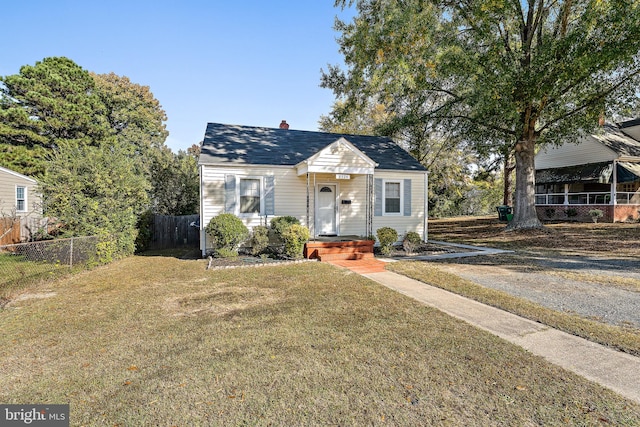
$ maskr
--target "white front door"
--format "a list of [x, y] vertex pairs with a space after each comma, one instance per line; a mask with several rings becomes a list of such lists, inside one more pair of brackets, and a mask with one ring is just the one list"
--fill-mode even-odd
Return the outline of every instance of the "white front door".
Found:
[[317, 188], [317, 206], [316, 210], [317, 214], [316, 219], [316, 225], [319, 235], [337, 235], [336, 224], [336, 185], [328, 184], [320, 184]]

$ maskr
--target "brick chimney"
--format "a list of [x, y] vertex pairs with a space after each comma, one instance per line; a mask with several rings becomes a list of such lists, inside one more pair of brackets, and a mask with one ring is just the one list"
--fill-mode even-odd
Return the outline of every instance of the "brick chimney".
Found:
[[280, 129], [289, 129], [289, 124], [287, 124], [286, 120], [282, 120], [279, 126]]
[[605, 121], [606, 122], [604, 113], [601, 113], [599, 117], [599, 126], [602, 127], [605, 125]]

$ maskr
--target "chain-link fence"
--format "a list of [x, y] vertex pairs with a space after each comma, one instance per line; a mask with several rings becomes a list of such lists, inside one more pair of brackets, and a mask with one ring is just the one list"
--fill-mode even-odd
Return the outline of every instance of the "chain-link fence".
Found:
[[32, 242], [0, 246], [0, 295], [11, 288], [37, 281], [52, 278], [76, 268], [84, 268], [88, 263], [97, 261], [97, 250], [98, 237], [94, 236]]

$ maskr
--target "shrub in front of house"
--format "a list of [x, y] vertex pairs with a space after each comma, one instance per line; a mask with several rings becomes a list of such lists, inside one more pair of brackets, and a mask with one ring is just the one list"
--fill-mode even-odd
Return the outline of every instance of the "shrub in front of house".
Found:
[[211, 219], [205, 230], [212, 240], [215, 245], [215, 254], [219, 257], [230, 257], [238, 255], [237, 248], [249, 236], [249, 232], [247, 228], [239, 218], [232, 214], [228, 213], [223, 213]]
[[279, 238], [282, 238], [283, 232], [289, 227], [294, 224], [299, 225], [300, 221], [296, 217], [290, 216], [282, 216], [271, 219], [270, 224], [272, 229]]
[[251, 254], [255, 256], [259, 255], [265, 252], [269, 245], [268, 228], [265, 226], [255, 226], [252, 231], [252, 235], [250, 241], [251, 250]]
[[409, 254], [414, 252], [417, 247], [422, 243], [422, 239], [418, 233], [413, 231], [406, 232], [406, 234], [402, 242], [404, 251]]
[[397, 241], [398, 237], [398, 233], [395, 229], [388, 227], [380, 227], [376, 232], [380, 247], [381, 252], [383, 255], [387, 255], [391, 253], [393, 243]]
[[577, 209], [573, 208], [570, 208], [564, 211], [566, 216], [569, 218], [573, 218], [577, 216], [578, 214]]
[[592, 219], [594, 223], [597, 223], [599, 218], [603, 217], [604, 214], [602, 210], [598, 209], [593, 209], [588, 212], [589, 215]]
[[310, 234], [308, 228], [298, 224], [293, 224], [285, 228], [281, 236], [284, 243], [284, 255], [290, 258], [297, 259], [304, 257], [303, 256], [304, 245], [309, 239]]

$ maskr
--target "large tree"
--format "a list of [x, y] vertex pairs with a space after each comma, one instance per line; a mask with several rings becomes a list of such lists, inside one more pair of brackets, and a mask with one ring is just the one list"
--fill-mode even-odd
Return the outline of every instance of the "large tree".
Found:
[[513, 228], [541, 227], [534, 206], [535, 181], [534, 156], [539, 146], [570, 140], [577, 141], [581, 135], [596, 131], [599, 116], [620, 111], [637, 101], [640, 67], [640, 2], [625, 0], [524, 0], [471, 1], [435, 0], [337, 0], [336, 5], [357, 4], [358, 14], [351, 23], [337, 22], [337, 28], [342, 34], [339, 40], [347, 68], [346, 72], [337, 67], [331, 67], [323, 76], [323, 84], [356, 108], [364, 99], [375, 97], [383, 100], [397, 123], [423, 123], [436, 134], [453, 133], [474, 143], [479, 152], [515, 157], [516, 179]]
[[2, 164], [18, 171], [38, 176], [43, 175], [45, 168], [45, 157], [53, 148], [66, 144], [92, 145], [106, 137], [109, 131], [105, 117], [104, 105], [96, 94], [95, 82], [88, 72], [66, 57], [50, 57], [38, 62], [34, 65], [26, 65], [21, 68], [19, 73], [1, 78], [0, 101], [0, 151], [3, 155]]
[[[119, 144], [130, 146], [129, 155], [138, 159], [134, 163], [139, 170], [135, 171], [145, 177], [148, 182], [148, 199], [153, 212], [167, 214], [154, 209], [155, 206], [171, 203], [173, 196], [168, 189], [164, 187], [166, 180], [160, 173], [167, 164], [174, 164], [174, 155], [165, 144], [168, 133], [165, 124], [167, 117], [160, 103], [154, 96], [149, 87], [131, 82], [129, 78], [124, 76], [119, 76], [113, 73], [101, 74], [90, 73], [96, 83], [96, 92], [104, 107], [104, 115], [109, 127], [110, 133]], [[194, 174], [198, 168], [194, 166]]]
[[131, 82], [128, 78], [115, 75], [90, 73], [66, 58], [46, 58], [34, 66], [23, 66], [19, 74], [2, 78], [4, 85], [0, 100], [0, 163], [22, 172], [39, 176], [47, 215], [54, 217], [63, 225], [63, 230], [71, 235], [97, 234], [115, 236], [122, 253], [131, 252], [136, 232], [136, 218], [158, 198], [153, 191], [157, 187], [152, 167], [170, 151], [164, 143], [168, 133], [165, 128], [166, 114], [148, 88]]
[[132, 154], [142, 157], [143, 164], [151, 164], [154, 156], [166, 148], [165, 142], [168, 135], [165, 124], [167, 119], [166, 114], [159, 102], [154, 96], [149, 87], [133, 83], [127, 76], [119, 76], [113, 73], [105, 74], [90, 73], [96, 84], [96, 93], [104, 107], [104, 115], [111, 132], [119, 142], [134, 145]]

